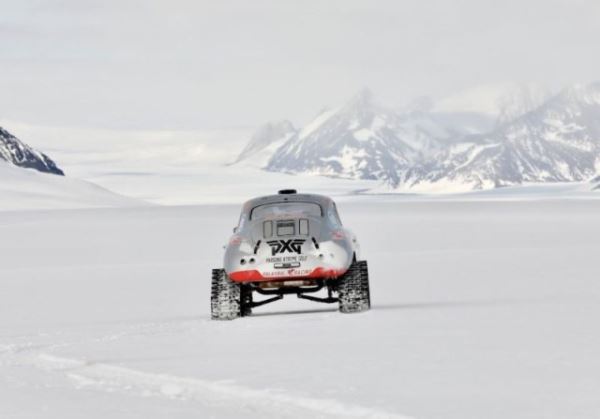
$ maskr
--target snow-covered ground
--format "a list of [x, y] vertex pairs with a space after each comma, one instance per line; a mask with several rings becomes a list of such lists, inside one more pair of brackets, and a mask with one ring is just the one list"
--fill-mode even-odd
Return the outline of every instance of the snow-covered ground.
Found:
[[148, 204], [138, 200], [114, 193], [92, 183], [81, 180], [46, 173], [42, 173], [32, 169], [24, 169], [9, 164], [3, 160], [0, 160], [0, 211], [31, 209], [87, 208], [137, 206]]
[[257, 309], [252, 317], [226, 322], [209, 321], [209, 270], [220, 264], [222, 248], [238, 215], [238, 205], [4, 212], [0, 216], [0, 418], [163, 418], [402, 417], [431, 418], [600, 418], [600, 338], [596, 331], [600, 308], [599, 273], [600, 201], [579, 199], [513, 201], [403, 200], [371, 196], [339, 203], [342, 219], [357, 232], [370, 267], [374, 310], [363, 314], [341, 315], [331, 306], [290, 299]]

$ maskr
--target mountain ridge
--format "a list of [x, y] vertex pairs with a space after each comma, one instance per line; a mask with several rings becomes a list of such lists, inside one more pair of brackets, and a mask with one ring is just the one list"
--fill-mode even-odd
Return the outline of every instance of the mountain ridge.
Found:
[[[366, 179], [379, 180], [394, 190], [422, 192], [447, 192], [494, 188], [532, 182], [562, 182], [587, 181], [600, 172], [600, 83], [573, 85], [546, 99], [539, 106], [529, 109], [535, 101], [526, 95], [526, 101], [521, 108], [525, 111], [484, 131], [480, 123], [480, 131], [452, 122], [453, 114], [441, 114], [423, 109], [401, 113], [377, 104], [369, 90], [363, 89], [342, 106], [325, 110], [281, 144], [268, 156], [263, 156], [264, 170], [288, 173], [307, 173], [353, 179]], [[520, 109], [519, 103], [513, 103], [511, 110]]]
[[52, 159], [45, 154], [36, 150], [24, 143], [5, 129], [0, 126], [0, 158], [13, 165], [23, 168], [33, 169], [45, 173], [64, 176], [64, 172], [57, 165]]

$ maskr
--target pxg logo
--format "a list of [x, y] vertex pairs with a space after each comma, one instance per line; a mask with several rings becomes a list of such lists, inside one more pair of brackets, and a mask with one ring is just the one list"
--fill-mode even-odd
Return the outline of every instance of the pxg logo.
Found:
[[291, 239], [289, 240], [274, 240], [266, 242], [271, 248], [272, 256], [274, 256], [278, 253], [283, 253], [287, 252], [301, 254], [301, 247], [305, 240], [301, 239]]

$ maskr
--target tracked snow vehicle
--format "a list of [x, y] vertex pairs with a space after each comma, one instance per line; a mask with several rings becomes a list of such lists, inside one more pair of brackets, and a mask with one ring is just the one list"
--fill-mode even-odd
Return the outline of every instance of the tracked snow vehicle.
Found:
[[[294, 190], [281, 190], [278, 194], [253, 199], [244, 203], [238, 224], [225, 249], [223, 268], [212, 270], [211, 315], [213, 319], [229, 320], [251, 314], [253, 308], [282, 299], [286, 295], [295, 295], [299, 298], [325, 303], [337, 303], [341, 313], [353, 313], [370, 309], [370, 295], [367, 262], [359, 259], [359, 248], [357, 240], [353, 233], [342, 226], [335, 203], [329, 197], [312, 194], [299, 194]], [[327, 296], [312, 295], [323, 290], [327, 291]], [[261, 300], [254, 298], [263, 295]]]

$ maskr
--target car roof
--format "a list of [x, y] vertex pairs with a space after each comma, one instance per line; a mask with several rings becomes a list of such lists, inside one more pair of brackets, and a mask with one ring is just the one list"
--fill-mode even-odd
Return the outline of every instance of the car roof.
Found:
[[315, 203], [321, 206], [325, 210], [333, 201], [332, 199], [324, 195], [312, 194], [304, 194], [293, 193], [289, 194], [276, 194], [255, 198], [245, 202], [243, 206], [243, 212], [249, 212], [254, 208], [261, 205], [289, 202], [306, 202]]

